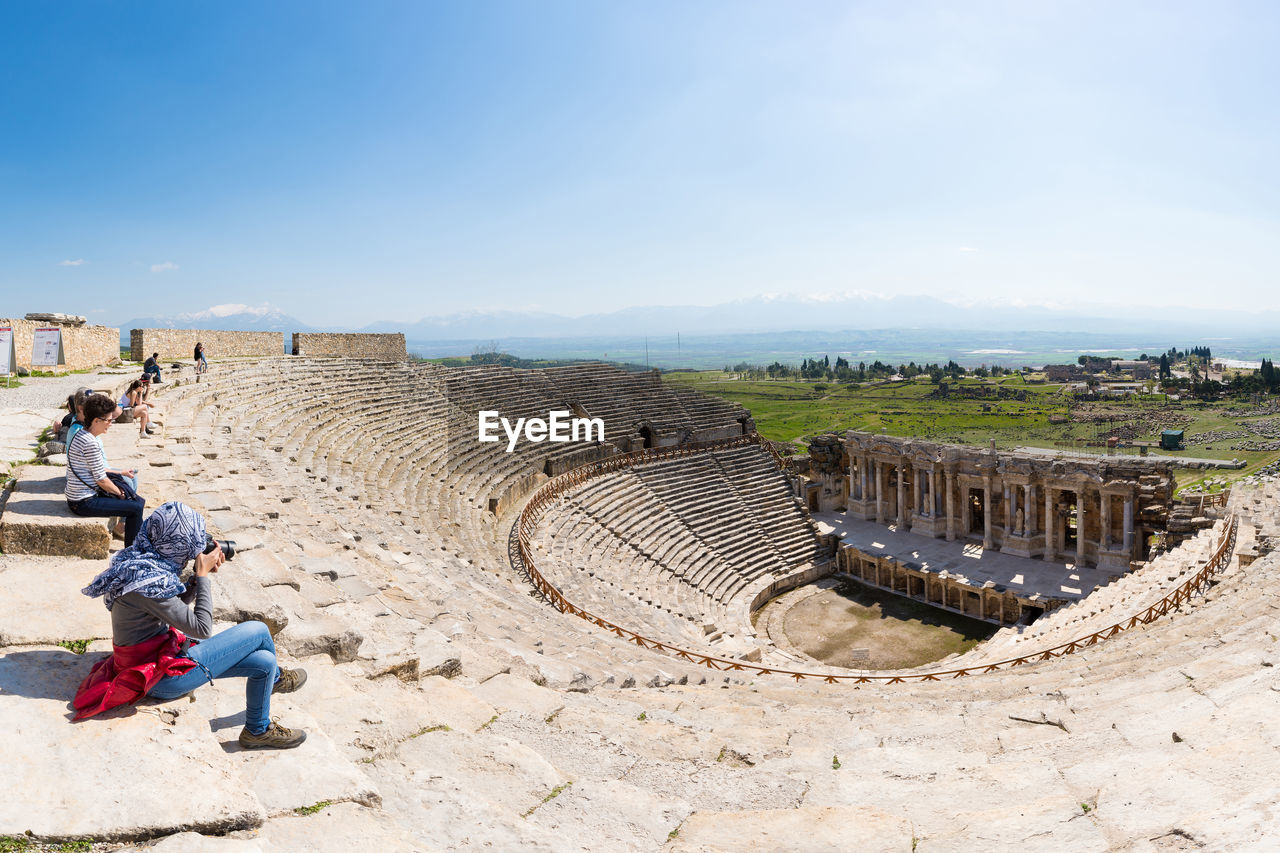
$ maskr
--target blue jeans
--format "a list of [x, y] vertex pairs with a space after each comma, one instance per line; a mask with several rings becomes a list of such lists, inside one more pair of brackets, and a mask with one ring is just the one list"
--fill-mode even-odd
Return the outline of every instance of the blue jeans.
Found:
[[[140, 529], [145, 508], [145, 500], [140, 496], [131, 501], [120, 498], [96, 496], [77, 502], [68, 502], [68, 506], [72, 513], [84, 517], [102, 517], [121, 516], [125, 523], [124, 543], [126, 547], [131, 545]], [[132, 484], [136, 484], [136, 479], [126, 478]]]
[[246, 678], [246, 727], [252, 734], [262, 734], [269, 725], [270, 698], [278, 675], [275, 648], [267, 626], [258, 620], [241, 623], [189, 648], [188, 656], [201, 665], [184, 674], [164, 677], [147, 694], [160, 699], [178, 698], [209, 682], [211, 678]]
[[157, 364], [150, 367], [144, 367], [144, 375], [150, 374], [154, 376], [154, 381], [158, 382], [162, 381], [160, 369]]

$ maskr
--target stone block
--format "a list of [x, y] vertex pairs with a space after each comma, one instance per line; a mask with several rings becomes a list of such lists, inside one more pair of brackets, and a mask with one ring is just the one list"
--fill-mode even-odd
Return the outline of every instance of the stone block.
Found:
[[423, 677], [418, 686], [426, 707], [430, 709], [434, 724], [446, 725], [453, 729], [468, 731], [474, 731], [487, 723], [497, 712], [492, 706], [475, 696], [470, 691], [439, 676]]
[[110, 616], [101, 599], [92, 599], [79, 593], [107, 564], [73, 557], [42, 557], [3, 555], [0, 559], [0, 601], [6, 603], [0, 609], [0, 646], [45, 644], [54, 645], [65, 640], [109, 638], [111, 631]]
[[561, 694], [553, 690], [539, 686], [528, 680], [511, 674], [499, 674], [472, 689], [473, 694], [501, 711], [516, 711], [540, 719], [544, 719], [564, 707], [564, 700]]
[[103, 519], [79, 517], [72, 514], [63, 495], [65, 484], [65, 469], [61, 467], [30, 465], [21, 469], [16, 487], [10, 496], [0, 520], [0, 548], [7, 554], [22, 554], [79, 557], [89, 559], [103, 559], [109, 555], [110, 535]]
[[355, 660], [360, 646], [363, 642], [363, 636], [339, 621], [320, 612], [304, 621], [292, 621], [276, 638], [277, 645], [296, 658], [316, 654], [328, 654], [335, 664]]
[[383, 778], [392, 772], [409, 783], [400, 785], [396, 793], [411, 803], [426, 797], [436, 798], [441, 786], [468, 792], [468, 798], [478, 806], [517, 816], [539, 805], [552, 790], [569, 782], [569, 778], [533, 749], [513, 739], [486, 731], [475, 733], [457, 730], [429, 732], [401, 743], [394, 760], [381, 760], [375, 763], [375, 778]]
[[231, 568], [225, 564], [214, 578], [214, 615], [217, 620], [237, 623], [254, 620], [264, 622], [274, 637], [289, 624], [290, 616], [282, 607], [272, 601], [264, 591], [261, 585], [242, 576], [236, 576]]
[[683, 822], [677, 837], [667, 850], [682, 853], [710, 850], [732, 853], [761, 850], [788, 850], [797, 853], [837, 850], [856, 850], [860, 853], [888, 853], [913, 849], [913, 834], [907, 819], [869, 807], [848, 806], [844, 807], [808, 807], [732, 812], [696, 811]]
[[78, 656], [59, 648], [29, 647], [6, 650], [0, 661], [0, 731], [5, 732], [3, 749], [5, 785], [11, 796], [0, 798], [0, 836], [19, 836], [29, 831], [38, 836], [60, 838], [90, 836], [100, 841], [165, 835], [182, 829], [216, 833], [256, 827], [264, 821], [264, 812], [234, 756], [227, 755], [210, 733], [207, 719], [191, 712], [189, 704], [177, 702], [141, 707], [124, 707], [78, 723], [70, 723], [69, 700], [99, 655]]
[[393, 816], [383, 811], [348, 802], [332, 804], [312, 814], [282, 817], [269, 821], [258, 834], [269, 845], [269, 851], [336, 851], [371, 850], [380, 853], [434, 853], [446, 849], [431, 844], [423, 832], [397, 822]]
[[209, 836], [187, 831], [165, 837], [153, 845], [120, 847], [121, 853], [187, 853], [275, 853], [275, 848], [259, 840]]

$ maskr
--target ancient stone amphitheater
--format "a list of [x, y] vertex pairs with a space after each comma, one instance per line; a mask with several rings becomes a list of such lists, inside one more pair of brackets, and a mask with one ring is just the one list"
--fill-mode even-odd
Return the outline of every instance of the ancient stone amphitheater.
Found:
[[[832, 549], [796, 496], [796, 485], [742, 409], [602, 365], [526, 371], [279, 357], [218, 366], [198, 384], [181, 375], [159, 395], [166, 408], [163, 443], [107, 445], [114, 464], [138, 463], [150, 502], [187, 500], [244, 549], [218, 576], [218, 619], [267, 621], [284, 656], [311, 672], [308, 687], [273, 704], [282, 722], [310, 730], [302, 749], [267, 755], [236, 750], [243, 699], [240, 684], [220, 682], [183, 699], [70, 726], [65, 702], [90, 661], [54, 644], [68, 637], [97, 637], [89, 652], [109, 650], [102, 607], [75, 594], [101, 563], [6, 555], [0, 582], [13, 607], [46, 615], [0, 623], [0, 711], [9, 795], [0, 806], [0, 835], [115, 840], [159, 850], [1013, 850], [1261, 850], [1280, 846], [1279, 554], [1268, 550], [1280, 531], [1280, 484], [1270, 480], [1237, 489], [1210, 529], [1076, 603], [999, 633], [962, 657], [890, 674], [825, 669], [771, 642], [749, 619], [756, 604], [831, 570]], [[477, 412], [543, 417], [553, 408], [604, 418], [605, 442], [505, 446], [476, 442]], [[40, 586], [25, 602], [13, 591]]]

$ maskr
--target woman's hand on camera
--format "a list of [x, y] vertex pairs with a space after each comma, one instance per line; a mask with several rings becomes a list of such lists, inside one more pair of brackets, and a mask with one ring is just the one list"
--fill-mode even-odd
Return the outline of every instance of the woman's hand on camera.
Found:
[[198, 577], [203, 577], [217, 571], [218, 567], [224, 562], [224, 557], [221, 548], [215, 548], [212, 552], [199, 554], [195, 559], [195, 575]]

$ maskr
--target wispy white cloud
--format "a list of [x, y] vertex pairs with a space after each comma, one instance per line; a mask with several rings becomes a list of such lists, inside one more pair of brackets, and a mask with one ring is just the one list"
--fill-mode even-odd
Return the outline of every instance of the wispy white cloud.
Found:
[[179, 269], [179, 265], [175, 263], [166, 261], [166, 262], [156, 264], [152, 264], [150, 268], [153, 273], [158, 273], [176, 270]]
[[68, 267], [75, 267], [83, 265], [87, 262], [83, 259], [79, 259], [73, 260], [67, 259], [60, 262], [56, 265]]

